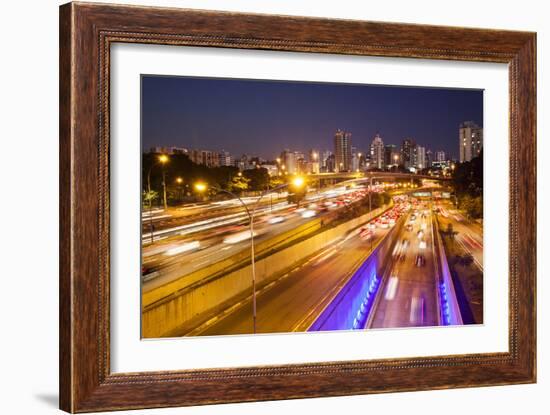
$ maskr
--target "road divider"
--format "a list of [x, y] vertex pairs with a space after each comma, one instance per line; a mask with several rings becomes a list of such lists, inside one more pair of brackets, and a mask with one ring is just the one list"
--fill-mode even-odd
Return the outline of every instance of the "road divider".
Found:
[[396, 224], [378, 244], [369, 255], [357, 268], [346, 283], [318, 315], [316, 319], [309, 326], [308, 331], [352, 330], [365, 328], [374, 305], [382, 282], [387, 264], [391, 258], [396, 241], [404, 222], [401, 217]]
[[439, 230], [438, 220], [433, 220], [433, 231], [436, 247], [436, 259], [439, 271], [438, 287], [437, 291], [440, 309], [440, 323], [443, 325], [462, 325], [463, 321], [454, 285], [448, 263], [446, 254]]

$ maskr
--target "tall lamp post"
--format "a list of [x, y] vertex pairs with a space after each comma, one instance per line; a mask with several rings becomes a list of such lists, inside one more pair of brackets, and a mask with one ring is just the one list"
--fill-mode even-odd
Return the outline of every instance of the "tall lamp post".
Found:
[[[153, 167], [159, 162], [162, 166], [163, 177], [164, 193], [164, 206], [165, 210], [167, 209], [166, 198], [165, 174], [164, 169], [164, 165], [169, 161], [169, 157], [165, 154], [162, 154], [158, 156], [157, 160], [152, 163], [148, 171], [147, 177], [147, 181], [148, 193], [151, 194], [151, 183], [150, 178]], [[151, 245], [154, 241], [154, 228], [152, 214], [152, 198], [149, 198], [149, 209], [150, 223]]]
[[149, 193], [151, 190], [151, 172], [153, 168], [156, 164], [161, 164], [162, 168], [163, 182], [163, 190], [164, 206], [165, 210], [167, 208], [166, 191], [166, 185], [164, 165], [169, 162], [169, 157], [165, 154], [160, 154], [157, 159], [156, 162], [153, 162], [148, 171], [147, 178], [147, 183]]
[[253, 333], [256, 334], [256, 318], [257, 314], [256, 289], [255, 251], [254, 246], [254, 217], [257, 206], [263, 197], [268, 191], [271, 192], [276, 191], [291, 185], [297, 188], [301, 188], [304, 184], [304, 180], [300, 177], [295, 177], [292, 182], [280, 185], [272, 189], [268, 189], [262, 192], [253, 205], [252, 210], [250, 210], [244, 201], [237, 195], [227, 190], [214, 186], [209, 186], [205, 183], [200, 182], [195, 184], [196, 191], [203, 193], [209, 187], [219, 192], [226, 193], [239, 200], [239, 201], [243, 206], [249, 218], [249, 225], [251, 245], [251, 258], [253, 302]]

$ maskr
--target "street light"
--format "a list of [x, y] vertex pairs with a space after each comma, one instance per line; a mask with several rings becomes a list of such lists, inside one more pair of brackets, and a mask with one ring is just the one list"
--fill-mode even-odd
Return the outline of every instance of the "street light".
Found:
[[200, 183], [196, 183], [195, 186], [194, 186], [197, 191], [202, 193], [203, 192], [207, 189], [207, 185], [199, 182]]
[[[147, 178], [148, 193], [151, 194], [151, 188], [150, 177], [152, 169], [157, 163], [160, 163], [162, 167], [164, 196], [164, 209], [167, 209], [166, 191], [165, 176], [164, 165], [169, 161], [169, 157], [165, 154], [158, 155], [157, 162], [153, 161], [148, 171]], [[152, 216], [152, 200], [150, 197], [149, 202], [150, 229], [151, 239], [151, 245], [154, 241], [154, 228]]]
[[183, 183], [183, 178], [181, 177], [177, 177], [175, 181], [179, 185], [178, 190], [178, 198], [184, 199], [183, 198], [184, 196], [182, 186], [181, 186]]
[[148, 186], [148, 190], [150, 193], [151, 189], [150, 176], [153, 168], [157, 163], [161, 164], [162, 168], [163, 182], [162, 181], [163, 187], [163, 195], [164, 205], [165, 211], [167, 208], [166, 185], [164, 165], [169, 162], [169, 158], [166, 154], [162, 154], [157, 157], [157, 162], [153, 162], [148, 171], [147, 180]]
[[302, 187], [304, 183], [304, 179], [302, 177], [298, 176], [293, 179], [292, 183], [294, 187], [298, 188]]
[[[237, 199], [243, 206], [249, 218], [249, 223], [251, 246], [251, 259], [252, 279], [253, 301], [253, 333], [256, 334], [256, 316], [257, 312], [256, 301], [256, 275], [255, 262], [254, 239], [254, 217], [257, 206], [263, 197], [268, 191], [273, 192], [289, 186], [290, 185], [300, 189], [304, 184], [304, 179], [300, 177], [296, 177], [291, 181], [293, 182], [280, 185], [272, 189], [268, 189], [261, 193], [257, 200], [253, 204], [252, 210], [250, 210], [244, 201], [237, 195], [227, 190], [214, 186], [209, 186], [214, 190], [228, 194]], [[204, 192], [208, 187], [207, 183], [197, 182], [193, 187], [200, 193]]]

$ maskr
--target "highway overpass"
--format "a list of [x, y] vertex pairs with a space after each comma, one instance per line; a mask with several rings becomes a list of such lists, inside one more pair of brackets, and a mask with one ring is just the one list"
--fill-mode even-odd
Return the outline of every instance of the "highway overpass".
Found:
[[335, 172], [327, 173], [309, 174], [307, 175], [308, 179], [316, 180], [331, 179], [371, 179], [386, 179], [390, 180], [407, 179], [425, 179], [441, 181], [450, 181], [450, 178], [429, 176], [430, 175], [424, 175], [409, 173], [379, 171], [373, 171], [371, 172]]

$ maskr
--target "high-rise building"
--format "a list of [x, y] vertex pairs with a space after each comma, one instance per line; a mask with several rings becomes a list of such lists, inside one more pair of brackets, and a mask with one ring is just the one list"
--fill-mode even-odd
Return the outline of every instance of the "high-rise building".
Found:
[[326, 167], [325, 165], [326, 172], [335, 172], [336, 170], [336, 159], [335, 155], [331, 153], [326, 159]]
[[329, 172], [334, 170], [328, 170], [328, 160], [329, 158], [332, 154], [332, 152], [328, 150], [324, 151], [323, 152], [321, 158], [320, 167], [322, 172]]
[[311, 149], [309, 153], [310, 171], [313, 174], [318, 174], [320, 171], [320, 152], [314, 149]]
[[250, 156], [246, 154], [242, 154], [240, 158], [235, 160], [235, 166], [239, 168], [239, 170], [243, 171], [244, 170], [249, 170], [255, 168], [255, 165], [253, 164]]
[[416, 148], [416, 165], [415, 167], [420, 170], [425, 168], [427, 167], [426, 156], [426, 148], [422, 146], [417, 145]]
[[194, 149], [189, 152], [189, 157], [192, 162], [203, 165], [209, 167], [217, 167], [220, 165], [219, 154], [218, 152], [207, 150], [202, 150]]
[[335, 134], [334, 139], [336, 171], [340, 172], [345, 171], [343, 172], [350, 171], [352, 166], [351, 165], [352, 158], [351, 151], [351, 133], [342, 131], [343, 130], [337, 130]]
[[296, 163], [297, 165], [295, 173], [302, 174], [307, 174], [310, 169], [310, 167], [308, 161], [304, 158], [301, 157], [296, 160]]
[[391, 166], [396, 166], [400, 164], [400, 153], [396, 145], [392, 144], [387, 144], [389, 145], [385, 145], [384, 152], [385, 152], [384, 157], [384, 161], [387, 168]]
[[174, 154], [189, 154], [189, 150], [187, 148], [179, 147], [175, 147], [171, 146], [173, 147], [151, 147], [149, 151], [149, 153], [155, 153], [171, 155]]
[[274, 164], [261, 164], [260, 167], [266, 169], [270, 177], [271, 176], [276, 176], [278, 173], [278, 166]]
[[432, 166], [433, 158], [433, 152], [430, 150], [432, 149], [427, 149], [426, 152], [426, 168], [430, 168]]
[[290, 174], [294, 174], [298, 172], [297, 169], [298, 168], [297, 163], [296, 153], [291, 151], [287, 149], [285, 149], [281, 154], [281, 163], [282, 163], [281, 167], [282, 171]]
[[357, 148], [352, 146], [351, 150], [352, 154], [351, 166], [351, 170], [355, 172], [359, 171], [360, 156], [358, 155], [360, 154], [357, 150]]
[[383, 141], [379, 134], [376, 134], [371, 143], [370, 149], [371, 157], [371, 168], [383, 169], [385, 165], [384, 161], [385, 157], [385, 149]]
[[410, 169], [412, 167], [416, 167], [417, 162], [416, 159], [416, 144], [414, 140], [410, 138], [407, 138], [403, 140], [401, 148], [401, 161], [403, 165], [406, 169]]
[[222, 150], [219, 154], [219, 162], [220, 166], [233, 166], [234, 162], [233, 158], [230, 153], [224, 150]]
[[437, 151], [435, 154], [435, 161], [439, 162], [443, 162], [446, 161], [446, 153], [443, 151]]
[[466, 121], [459, 125], [459, 159], [461, 163], [469, 161], [473, 158], [480, 155], [483, 145], [483, 128], [479, 126], [472, 121]]

